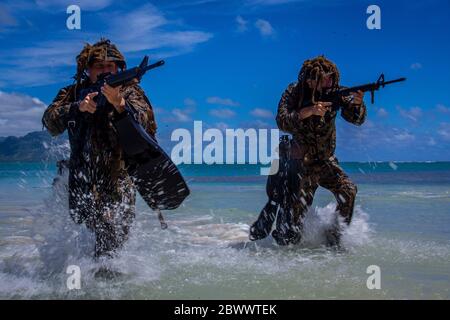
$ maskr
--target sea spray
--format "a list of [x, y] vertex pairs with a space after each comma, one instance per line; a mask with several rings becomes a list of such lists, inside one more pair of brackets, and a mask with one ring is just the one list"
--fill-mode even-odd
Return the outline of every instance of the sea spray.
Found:
[[[91, 255], [93, 243], [92, 235], [84, 225], [77, 225], [71, 221], [66, 208], [67, 202], [63, 195], [55, 196], [51, 184], [55, 175], [54, 167], [39, 175], [50, 182], [45, 185], [33, 178], [36, 172], [17, 165], [16, 177], [22, 177], [28, 182], [19, 194], [13, 186], [2, 186], [11, 200], [3, 202], [0, 229], [0, 298], [142, 298], [148, 299], [211, 298], [247, 299], [302, 298], [448, 298], [450, 248], [447, 231], [448, 211], [444, 211], [446, 198], [439, 196], [448, 194], [448, 185], [426, 186], [405, 185], [397, 186], [359, 185], [358, 201], [351, 226], [344, 229], [343, 243], [347, 251], [340, 254], [324, 247], [323, 231], [333, 218], [335, 207], [332, 196], [319, 190], [315, 203], [306, 216], [305, 225], [310, 227], [305, 231], [304, 242], [297, 246], [278, 247], [270, 237], [254, 246], [254, 242], [246, 242], [248, 225], [254, 220], [261, 205], [265, 200], [263, 183], [214, 183], [193, 184], [193, 197], [185, 206], [165, 215], [170, 228], [162, 231], [153, 212], [139, 199], [137, 205], [136, 220], [131, 229], [131, 236], [117, 258], [108, 262], [95, 262]], [[368, 290], [366, 286], [368, 265], [379, 265], [383, 282], [380, 290]], [[81, 271], [81, 289], [69, 290], [65, 284], [69, 275], [66, 271], [69, 265], [78, 265]], [[112, 280], [97, 278], [93, 275], [103, 263], [121, 273], [119, 277]], [[432, 201], [407, 195], [401, 192], [422, 189], [431, 195], [439, 195]], [[29, 193], [33, 193], [35, 198], [25, 201]]]

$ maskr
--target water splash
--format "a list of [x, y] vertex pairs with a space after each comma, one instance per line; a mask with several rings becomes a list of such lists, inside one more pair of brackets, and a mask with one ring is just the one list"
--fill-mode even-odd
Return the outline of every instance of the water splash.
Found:
[[[448, 267], [450, 252], [449, 245], [413, 239], [401, 239], [376, 233], [373, 225], [369, 221], [369, 214], [357, 205], [351, 226], [344, 229], [343, 243], [348, 252], [341, 254], [325, 248], [324, 231], [332, 224], [336, 206], [332, 203], [322, 207], [311, 208], [306, 217], [304, 240], [299, 246], [278, 247], [270, 237], [255, 243], [248, 243], [248, 223], [255, 218], [253, 214], [240, 209], [233, 210], [233, 220], [226, 216], [225, 210], [219, 208], [213, 209], [214, 203], [199, 209], [194, 199], [181, 208], [167, 215], [168, 230], [161, 230], [154, 213], [139, 199], [136, 220], [131, 229], [131, 237], [117, 258], [111, 261], [92, 261], [94, 237], [83, 225], [75, 225], [69, 216], [67, 206], [67, 190], [63, 179], [56, 181], [51, 194], [42, 205], [24, 210], [14, 221], [15, 233], [0, 239], [0, 298], [145, 298], [149, 299], [170, 298], [307, 298], [361, 297], [372, 298], [378, 293], [368, 292], [365, 286], [367, 265], [379, 264], [393, 283], [400, 283], [402, 275], [388, 270], [408, 270], [417, 273], [411, 266], [416, 265], [427, 270]], [[82, 289], [69, 291], [66, 286], [66, 269], [68, 265], [79, 265], [82, 272]], [[93, 274], [104, 265], [122, 274], [116, 280], [97, 279]], [[377, 297], [416, 297], [413, 293], [402, 295], [401, 290], [390, 288], [379, 293]], [[446, 281], [448, 272], [440, 271], [440, 277]], [[438, 291], [445, 296], [445, 290], [438, 287]], [[47, 172], [46, 178], [54, 174]]]

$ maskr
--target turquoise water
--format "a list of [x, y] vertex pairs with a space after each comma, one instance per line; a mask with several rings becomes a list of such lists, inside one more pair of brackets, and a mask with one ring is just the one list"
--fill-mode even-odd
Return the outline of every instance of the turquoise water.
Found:
[[[67, 298], [222, 299], [310, 299], [314, 298], [335, 299], [353, 298], [378, 299], [450, 299], [450, 162], [418, 163], [344, 163], [343, 167], [359, 186], [354, 221], [344, 234], [345, 253], [331, 252], [324, 247], [323, 231], [334, 213], [334, 199], [330, 193], [320, 188], [306, 221], [307, 229], [304, 242], [299, 246], [284, 248], [277, 247], [270, 238], [254, 243], [247, 243], [248, 225], [252, 223], [265, 203], [265, 177], [259, 176], [260, 165], [200, 165], [180, 166], [189, 183], [192, 193], [181, 208], [165, 213], [170, 229], [162, 231], [153, 212], [138, 198], [137, 215], [130, 239], [116, 260], [106, 263], [123, 274], [116, 280], [95, 279], [93, 275], [101, 263], [92, 261], [93, 237], [84, 227], [74, 225], [68, 217], [65, 192], [61, 189], [52, 189], [51, 184], [56, 171], [55, 166], [41, 163], [0, 163], [0, 298]], [[81, 290], [69, 290], [66, 285], [68, 265], [78, 265], [81, 269]], [[369, 290], [366, 285], [368, 275], [365, 271], [369, 265], [378, 265], [381, 271], [381, 290]]]

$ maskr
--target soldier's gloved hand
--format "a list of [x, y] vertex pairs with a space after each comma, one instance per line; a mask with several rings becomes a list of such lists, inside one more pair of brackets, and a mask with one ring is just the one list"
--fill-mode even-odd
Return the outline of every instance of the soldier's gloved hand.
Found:
[[311, 115], [315, 115], [323, 117], [325, 114], [329, 109], [328, 107], [332, 105], [332, 103], [330, 102], [323, 102], [319, 101], [314, 105], [310, 107], [311, 109]]
[[86, 95], [86, 96], [81, 102], [79, 106], [79, 110], [82, 112], [88, 112], [93, 114], [96, 110], [97, 105], [95, 101], [94, 103], [94, 97], [98, 95], [98, 92], [93, 92]]
[[109, 103], [111, 103], [119, 113], [123, 112], [124, 110], [125, 105], [125, 101], [120, 91], [122, 87], [120, 86], [116, 87], [112, 87], [105, 83], [105, 84], [101, 89], [102, 94], [105, 96]]
[[353, 98], [351, 103], [355, 105], [361, 105], [363, 101], [364, 93], [363, 91], [359, 90], [357, 92], [353, 92], [349, 93], [353, 96]]

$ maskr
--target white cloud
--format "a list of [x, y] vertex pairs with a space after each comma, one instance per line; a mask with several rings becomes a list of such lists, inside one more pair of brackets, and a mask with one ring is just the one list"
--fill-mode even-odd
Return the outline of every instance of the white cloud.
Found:
[[384, 108], [380, 108], [379, 110], [378, 108], [377, 115], [378, 116], [382, 118], [384, 118], [388, 116], [389, 114]]
[[[262, 19], [259, 19], [254, 22], [254, 26], [259, 32], [263, 37], [267, 37], [275, 35], [275, 31], [271, 24], [266, 20]], [[249, 21], [244, 19], [242, 16], [237, 16], [235, 20], [237, 24], [237, 31], [242, 33], [248, 31], [248, 27]]]
[[406, 118], [415, 122], [417, 122], [422, 115], [422, 111], [420, 107], [413, 107], [408, 109], [404, 109], [398, 106], [397, 109], [402, 117]]
[[255, 108], [249, 113], [252, 115], [256, 117], [263, 118], [273, 118], [274, 116], [272, 112], [266, 109], [259, 108]]
[[185, 97], [184, 102], [185, 107], [183, 108], [175, 108], [171, 110], [170, 109], [170, 114], [164, 117], [163, 120], [168, 123], [173, 122], [188, 122], [192, 121], [192, 119], [191, 114], [195, 112], [196, 110], [196, 101], [190, 98], [186, 98]]
[[449, 141], [450, 141], [450, 123], [441, 123], [439, 128], [438, 133], [444, 140]]
[[167, 111], [163, 108], [157, 107], [153, 107], [153, 110], [156, 115], [163, 114]]
[[[165, 15], [154, 6], [149, 3], [127, 12], [110, 10], [106, 12], [101, 11], [96, 16], [96, 25], [88, 32], [76, 33], [72, 32], [69, 37], [66, 29], [59, 34], [45, 34], [37, 41], [28, 47], [5, 51], [0, 54], [0, 59], [10, 70], [14, 70], [15, 77], [5, 74], [0, 74], [0, 83], [4, 82], [10, 85], [25, 86], [35, 86], [67, 81], [75, 72], [75, 58], [86, 42], [93, 43], [99, 40], [100, 35], [111, 39], [127, 57], [149, 54], [154, 58], [162, 58], [184, 54], [193, 51], [196, 45], [206, 42], [212, 38], [213, 34], [206, 32], [194, 30], [185, 26], [179, 21], [168, 20]], [[73, 67], [69, 73], [67, 66]], [[124, 28], [124, 21], [128, 22]]]
[[422, 64], [417, 62], [412, 64], [411, 64], [410, 68], [413, 70], [418, 70], [422, 68]]
[[433, 131], [429, 134], [423, 131], [423, 127], [411, 126], [407, 128], [393, 127], [389, 125], [379, 117], [378, 120], [373, 120], [372, 126], [367, 126], [366, 123], [361, 126], [355, 126], [346, 122], [341, 119], [337, 122], [338, 129], [337, 142], [337, 151], [338, 157], [345, 154], [344, 161], [358, 159], [358, 161], [364, 161], [365, 155], [372, 156], [378, 160], [405, 160], [418, 159], [422, 160], [443, 159], [448, 158], [449, 154], [445, 147], [445, 143], [443, 138], [448, 137], [450, 142], [450, 123], [447, 128], [443, 125], [437, 130]]
[[394, 135], [393, 138], [398, 141], [403, 142], [409, 142], [415, 140], [415, 136], [405, 131]]
[[388, 146], [391, 148], [401, 148], [411, 146], [409, 145], [417, 139], [413, 132], [400, 128], [392, 127], [387, 125], [382, 121], [373, 121], [364, 123], [362, 126], [355, 126], [344, 121], [339, 121], [338, 124], [338, 145], [342, 148], [352, 150], [358, 146], [362, 148], [369, 148], [374, 150]]
[[[114, 39], [117, 39], [117, 43], [123, 48], [124, 52], [133, 52], [145, 50], [164, 49], [183, 53], [191, 51], [195, 45], [208, 41], [214, 36], [210, 33], [200, 31], [182, 30], [174, 30], [172, 28], [181, 29], [179, 21], [172, 21], [167, 19], [162, 12], [157, 9], [154, 5], [148, 3], [132, 11], [126, 13], [120, 12], [113, 14], [108, 14], [105, 21], [109, 21], [109, 34], [113, 35]], [[123, 21], [127, 21], [127, 32], [123, 32]]]
[[182, 109], [176, 108], [171, 111], [171, 114], [173, 117], [169, 119], [176, 122], [188, 122], [192, 120], [190, 116], [188, 111]]
[[170, 9], [175, 9], [185, 7], [190, 7], [199, 6], [213, 3], [221, 1], [219, 0], [170, 0], [172, 1], [166, 1], [171, 3], [165, 5]]
[[248, 30], [247, 24], [248, 26], [248, 21], [243, 18], [244, 17], [238, 16], [237, 16], [235, 20], [237, 24], [237, 31], [240, 32], [244, 32]]
[[446, 107], [446, 106], [442, 104], [438, 104], [437, 106], [437, 110], [442, 113], [445, 114], [450, 114], [450, 107]]
[[211, 97], [208, 97], [206, 101], [210, 104], [214, 104], [228, 106], [239, 106], [239, 103], [234, 101], [231, 99], [227, 98], [223, 98], [215, 96]]
[[221, 108], [223, 109], [213, 109], [209, 111], [210, 115], [220, 118], [230, 118], [235, 116], [236, 114], [234, 111], [226, 108]]
[[271, 36], [275, 34], [275, 31], [272, 26], [267, 20], [259, 19], [255, 22], [255, 26], [259, 31], [262, 36], [267, 37]]
[[365, 119], [364, 126], [367, 128], [373, 128], [377, 125], [374, 122], [368, 119], [366, 121]]
[[185, 98], [184, 101], [185, 106], [191, 107], [195, 107], [196, 105], [196, 101], [190, 98]]
[[60, 41], [50, 40], [52, 41], [43, 42], [34, 47], [26, 47], [22, 49], [15, 50], [13, 54], [8, 58], [11, 58], [3, 63], [10, 65], [15, 65], [21, 68], [28, 69], [40, 68], [43, 69], [64, 66], [75, 66], [75, 62], [76, 56], [82, 48], [84, 44], [82, 39], [75, 36], [74, 38], [65, 41], [63, 45]]
[[36, 0], [36, 3], [39, 7], [48, 9], [63, 10], [65, 11], [66, 8], [71, 5], [78, 5], [83, 12], [83, 10], [90, 11], [95, 11], [103, 9], [111, 5], [114, 2], [111, 0], [94, 0], [96, 1], [88, 0], [79, 0], [75, 1], [71, 0]]
[[229, 128], [229, 125], [227, 123], [223, 122], [222, 122], [215, 123], [214, 127], [220, 130], [223, 131], [228, 128]]
[[41, 118], [47, 106], [42, 101], [37, 98], [34, 98], [30, 96], [17, 93], [8, 93], [0, 91], [0, 106], [1, 104], [0, 113], [0, 136], [7, 136], [11, 135], [16, 136], [22, 136], [32, 131], [37, 131], [42, 129]]
[[303, 1], [305, 0], [246, 0], [247, 5], [254, 6], [264, 6], [277, 5], [295, 2]]
[[240, 127], [243, 128], [266, 129], [269, 129], [276, 128], [276, 126], [275, 124], [271, 125], [268, 123], [259, 119], [257, 119], [255, 120], [246, 121], [241, 123], [240, 122]]
[[427, 145], [431, 146], [435, 146], [437, 144], [434, 138], [432, 137], [430, 137], [427, 142]]

